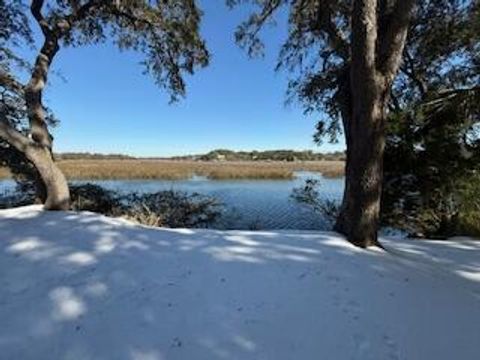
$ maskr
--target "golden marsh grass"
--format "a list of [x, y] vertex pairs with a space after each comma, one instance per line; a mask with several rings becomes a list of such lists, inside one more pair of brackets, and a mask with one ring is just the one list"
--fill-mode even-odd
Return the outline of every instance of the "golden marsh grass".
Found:
[[10, 173], [7, 168], [0, 167], [0, 178], [6, 178], [10, 177]]
[[[239, 179], [292, 179], [295, 171], [308, 171], [321, 173], [327, 177], [339, 177], [344, 175], [344, 161], [316, 161], [294, 162], [219, 162], [185, 161], [159, 160], [130, 159], [122, 160], [85, 160], [58, 160], [58, 164], [69, 180], [144, 179], [159, 179], [170, 180], [187, 179], [195, 175], [202, 176], [216, 180]], [[9, 177], [8, 169], [0, 169], [0, 177], [4, 178]]]

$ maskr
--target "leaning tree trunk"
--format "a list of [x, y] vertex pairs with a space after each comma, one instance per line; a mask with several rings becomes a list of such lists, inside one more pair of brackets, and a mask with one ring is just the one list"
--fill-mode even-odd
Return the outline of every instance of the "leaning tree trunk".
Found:
[[[0, 116], [0, 137], [25, 155], [28, 160], [33, 164], [37, 171], [45, 186], [46, 190], [44, 201], [46, 210], [68, 210], [70, 201], [68, 184], [63, 174], [54, 162], [50, 148], [41, 145], [9, 125], [5, 118]], [[36, 194], [41, 196], [43, 194]]]
[[46, 198], [44, 204], [44, 208], [48, 210], [68, 210], [70, 206], [70, 195], [67, 181], [65, 177], [54, 161], [49, 149], [32, 144], [25, 150], [25, 155], [34, 166], [38, 172], [46, 188]]
[[47, 76], [51, 63], [59, 48], [57, 35], [47, 28], [44, 32], [45, 41], [36, 60], [32, 73], [31, 79], [25, 88], [25, 97], [30, 126], [30, 134], [33, 144], [29, 145], [25, 150], [26, 157], [30, 160], [37, 170], [44, 184], [46, 191], [46, 199], [43, 207], [48, 210], [65, 210], [69, 209], [70, 203], [70, 195], [67, 181], [64, 175], [54, 162], [52, 150], [52, 138], [48, 130], [45, 111], [44, 107], [42, 103], [43, 90], [47, 81]]

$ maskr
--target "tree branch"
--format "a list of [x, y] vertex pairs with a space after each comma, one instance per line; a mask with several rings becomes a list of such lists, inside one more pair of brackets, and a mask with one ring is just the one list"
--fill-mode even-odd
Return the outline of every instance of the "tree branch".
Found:
[[45, 18], [41, 12], [44, 4], [44, 0], [32, 0], [30, 9], [33, 16], [39, 25], [45, 37], [54, 36], [59, 37], [70, 30], [75, 22], [84, 19], [90, 10], [105, 3], [105, 1], [97, 0], [91, 0], [80, 6], [78, 6], [78, 1], [69, 1], [72, 11], [69, 15], [64, 16], [57, 19], [54, 24], [49, 24], [49, 20]]
[[9, 90], [20, 94], [23, 94], [24, 90], [24, 85], [19, 82], [13, 77], [9, 74], [1, 70], [0, 71], [0, 85]]
[[51, 30], [49, 25], [47, 21], [41, 12], [44, 4], [44, 0], [32, 0], [31, 6], [30, 7], [31, 13], [32, 15], [39, 25], [43, 34], [46, 36], [51, 33]]
[[42, 103], [42, 93], [47, 81], [48, 73], [53, 59], [59, 49], [58, 38], [56, 33], [49, 31], [45, 36], [45, 41], [36, 59], [30, 79], [28, 83], [24, 88], [25, 92], [25, 98], [30, 126], [30, 130], [32, 138], [37, 143], [50, 148], [52, 140], [51, 135], [49, 134], [47, 125], [45, 119], [45, 110]]
[[377, 67], [382, 74], [392, 81], [399, 67], [406, 39], [412, 13], [416, 0], [397, 0], [392, 9], [392, 15], [386, 26], [384, 34], [380, 40], [379, 43]]
[[377, 30], [377, 16], [376, 12], [377, 0], [354, 0], [352, 19], [352, 41], [351, 45], [352, 57], [352, 69], [357, 69], [357, 73], [364, 79], [358, 79], [353, 83], [361, 84], [367, 79], [373, 80], [376, 73], [376, 52]]
[[329, 2], [325, 4], [322, 2], [319, 6], [318, 10], [317, 19], [317, 24], [312, 28], [315, 30], [323, 31], [327, 34], [329, 39], [329, 43], [332, 48], [337, 51], [342, 58], [347, 61], [349, 58], [350, 53], [349, 50], [349, 44], [346, 38], [342, 32], [335, 23], [333, 19], [333, 12]]
[[415, 83], [419, 91], [422, 98], [422, 99], [426, 97], [427, 91], [427, 86], [423, 80], [419, 77], [415, 68], [414, 61], [411, 55], [408, 51], [409, 50], [405, 50], [405, 64], [400, 69], [402, 73], [403, 73], [411, 80]]
[[89, 11], [93, 9], [97, 6], [101, 5], [105, 2], [104, 1], [96, 0], [91, 0], [79, 7], [76, 4], [76, 2], [71, 1], [72, 13], [66, 16], [63, 20], [67, 22], [71, 28], [75, 22], [83, 19], [88, 15]]
[[0, 123], [0, 137], [13, 146], [18, 150], [25, 153], [26, 148], [32, 143], [30, 139], [15, 129], [8, 125], [7, 121], [1, 118]]
[[267, 20], [282, 3], [282, 1], [280, 0], [269, 0], [269, 1], [264, 7], [262, 11], [257, 19], [255, 19], [255, 24], [256, 28], [254, 32], [253, 31], [253, 36], [256, 36], [259, 31]]
[[71, 14], [61, 17], [55, 17], [45, 18], [42, 14], [42, 8], [44, 4], [44, 0], [32, 0], [30, 9], [33, 16], [39, 24], [44, 35], [44, 42], [35, 62], [30, 80], [24, 89], [32, 139], [43, 146], [51, 147], [51, 136], [48, 131], [47, 125], [45, 121], [45, 111], [42, 102], [42, 92], [46, 84], [49, 70], [54, 57], [59, 49], [59, 40], [73, 28], [75, 22], [82, 20], [88, 13], [91, 9], [102, 4], [101, 0], [91, 0], [78, 7], [78, 1], [69, 1], [72, 8]]

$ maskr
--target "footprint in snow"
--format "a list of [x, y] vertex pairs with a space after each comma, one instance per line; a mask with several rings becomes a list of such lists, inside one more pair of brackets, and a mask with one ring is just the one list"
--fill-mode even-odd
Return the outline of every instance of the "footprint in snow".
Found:
[[359, 319], [359, 314], [360, 306], [358, 302], [354, 300], [350, 299], [352, 300], [345, 301], [342, 307], [342, 309], [343, 313], [347, 314], [351, 319], [351, 320], [356, 321]]
[[390, 337], [387, 335], [383, 335], [383, 339], [387, 348], [387, 353], [388, 359], [393, 360], [400, 360], [399, 352], [397, 343]]

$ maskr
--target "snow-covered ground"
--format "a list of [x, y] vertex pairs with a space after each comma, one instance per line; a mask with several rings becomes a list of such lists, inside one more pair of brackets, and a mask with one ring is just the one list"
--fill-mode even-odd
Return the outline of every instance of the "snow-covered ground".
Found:
[[44, 212], [37, 206], [0, 211], [0, 359], [124, 359], [147, 360], [172, 359], [259, 359], [278, 360], [395, 359], [480, 360], [480, 242], [459, 239], [448, 241], [383, 240], [388, 252], [377, 249], [361, 250], [351, 246], [335, 234], [292, 231], [251, 232], [148, 228], [90, 213]]

